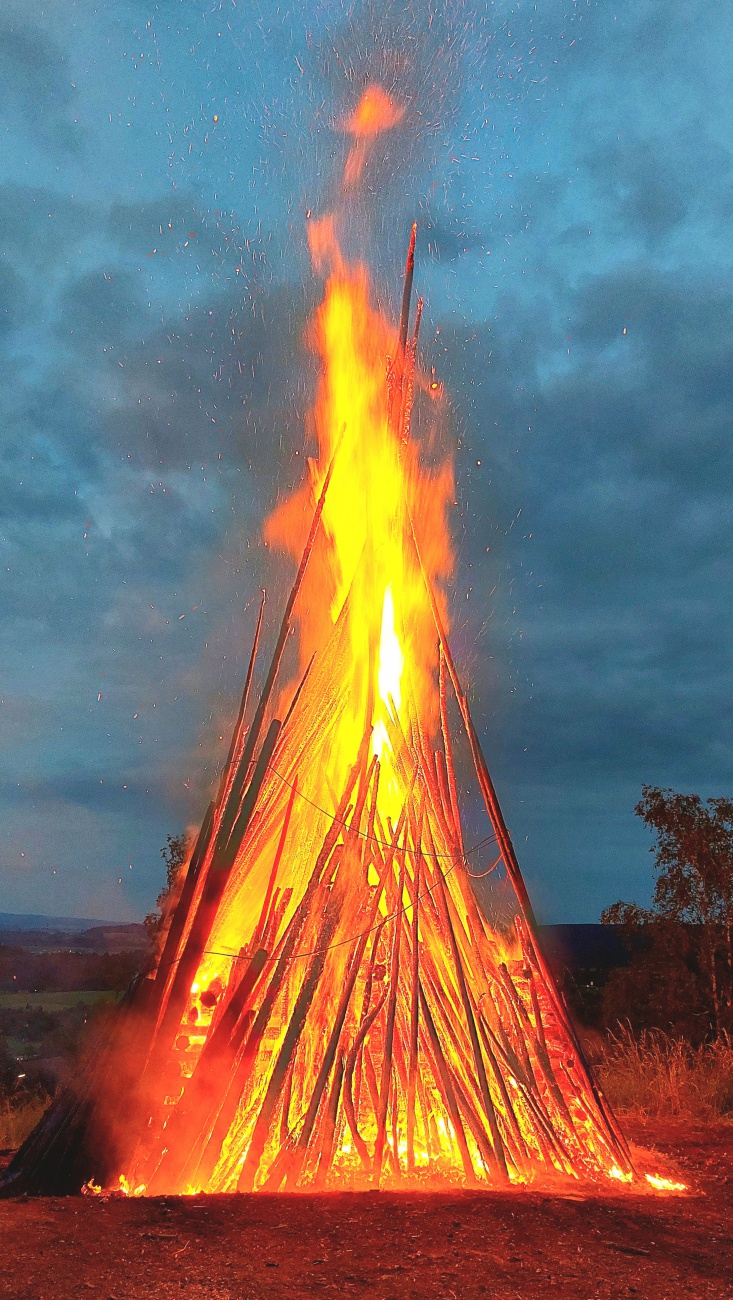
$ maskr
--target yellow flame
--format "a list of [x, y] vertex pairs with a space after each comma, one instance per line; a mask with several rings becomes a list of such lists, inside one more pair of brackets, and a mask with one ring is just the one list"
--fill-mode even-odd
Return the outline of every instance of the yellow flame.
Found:
[[646, 1180], [657, 1190], [662, 1191], [685, 1191], [689, 1188], [683, 1183], [674, 1181], [664, 1177], [647, 1173], [645, 1176]]
[[391, 709], [391, 700], [398, 711], [402, 703], [401, 682], [404, 663], [404, 657], [395, 625], [394, 601], [391, 584], [385, 590], [383, 605], [379, 659], [378, 680], [380, 699]]

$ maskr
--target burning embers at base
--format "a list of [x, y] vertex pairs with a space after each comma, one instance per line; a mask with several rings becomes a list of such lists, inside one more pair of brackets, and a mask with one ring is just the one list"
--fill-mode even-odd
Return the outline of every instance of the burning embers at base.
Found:
[[[196, 843], [155, 969], [139, 983], [113, 1043], [90, 1073], [87, 1092], [84, 1125], [67, 1180], [120, 1187], [127, 1194], [380, 1187], [497, 1186], [579, 1178], [626, 1183], [635, 1178], [629, 1152], [587, 1070], [575, 1033], [536, 944], [532, 911], [448, 646], [442, 583], [452, 570], [446, 511], [453, 492], [450, 461], [428, 473], [409, 431], [414, 398], [431, 391], [415, 364], [421, 303], [409, 334], [414, 228], [398, 329], [373, 306], [367, 269], [344, 260], [332, 216], [310, 225], [312, 260], [326, 276], [325, 294], [311, 330], [322, 373], [312, 422], [319, 448], [303, 487], [267, 522], [266, 538], [301, 558], [258, 706], [248, 707], [262, 614], [227, 764]], [[355, 186], [377, 130], [395, 125], [401, 114], [384, 93], [372, 89], [346, 126], [353, 136], [345, 189]], [[488, 816], [483, 838], [467, 848], [459, 792], [469, 769]], [[297, 623], [301, 658], [300, 679], [288, 687], [280, 681], [284, 648]], [[473, 876], [484, 877], [481, 907], [474, 892]]]

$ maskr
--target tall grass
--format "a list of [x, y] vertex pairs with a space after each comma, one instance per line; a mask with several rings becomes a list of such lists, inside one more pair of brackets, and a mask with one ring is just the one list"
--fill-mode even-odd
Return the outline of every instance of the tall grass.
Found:
[[0, 1150], [13, 1150], [18, 1148], [35, 1126], [47, 1108], [50, 1098], [44, 1094], [20, 1094], [22, 1095], [0, 1097]]
[[660, 1031], [645, 1031], [636, 1036], [625, 1026], [609, 1036], [596, 1068], [604, 1092], [614, 1109], [655, 1117], [680, 1117], [705, 1120], [717, 1117], [733, 1117], [733, 1038], [726, 1035], [713, 1042], [695, 1048], [685, 1041], [672, 1038]]

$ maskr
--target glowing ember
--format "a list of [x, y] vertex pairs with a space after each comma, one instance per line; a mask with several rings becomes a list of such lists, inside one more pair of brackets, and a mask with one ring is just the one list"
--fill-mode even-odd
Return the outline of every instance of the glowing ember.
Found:
[[404, 117], [404, 109], [396, 104], [380, 85], [371, 85], [365, 91], [353, 114], [343, 122], [342, 129], [355, 138], [346, 163], [344, 175], [344, 184], [346, 188], [354, 186], [360, 179], [370, 146], [379, 134], [396, 126]]
[[145, 1194], [146, 1188], [144, 1184], [139, 1184], [135, 1186], [131, 1185], [129, 1181], [124, 1174], [120, 1174], [118, 1181], [118, 1190], [120, 1194], [126, 1197], [139, 1197]]
[[674, 1181], [664, 1177], [646, 1173], [645, 1177], [652, 1187], [659, 1191], [671, 1191], [680, 1192], [688, 1190], [688, 1186], [683, 1183]]

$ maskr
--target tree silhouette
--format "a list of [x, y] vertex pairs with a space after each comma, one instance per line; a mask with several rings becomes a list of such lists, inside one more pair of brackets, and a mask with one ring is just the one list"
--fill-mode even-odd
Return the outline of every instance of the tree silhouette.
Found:
[[166, 865], [166, 883], [156, 899], [157, 911], [149, 913], [143, 920], [151, 940], [155, 941], [158, 937], [180, 889], [182, 868], [187, 864], [190, 846], [187, 832], [181, 832], [177, 836], [167, 835], [166, 845], [159, 851]]
[[657, 835], [652, 850], [657, 875], [652, 904], [648, 910], [620, 900], [602, 912], [601, 922], [619, 926], [632, 956], [629, 965], [614, 973], [606, 988], [606, 1019], [620, 1013], [640, 1027], [679, 1028], [689, 1033], [692, 1022], [705, 1037], [733, 1029], [733, 800], [713, 797], [705, 802], [697, 795], [646, 785], [635, 811]]

